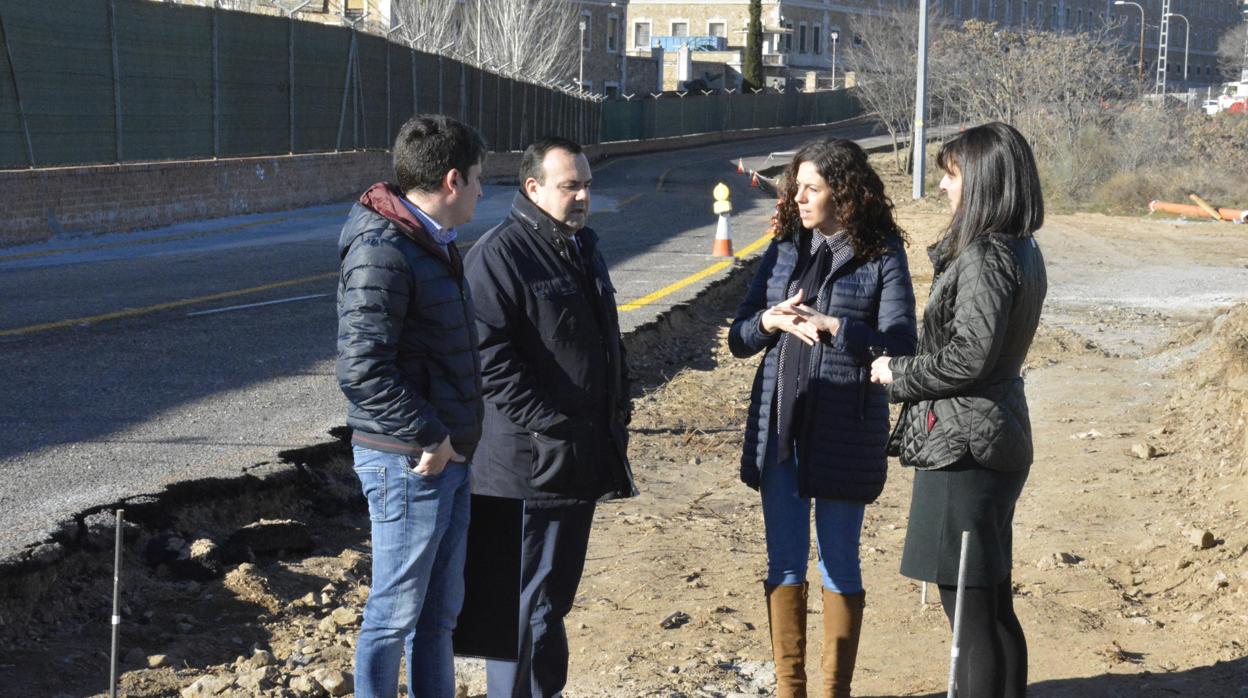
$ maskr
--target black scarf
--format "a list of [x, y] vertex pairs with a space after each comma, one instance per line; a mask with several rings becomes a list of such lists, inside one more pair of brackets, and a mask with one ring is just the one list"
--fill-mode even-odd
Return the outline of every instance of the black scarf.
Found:
[[[803, 413], [811, 377], [818, 368], [812, 365], [815, 347], [786, 332], [780, 337], [780, 354], [778, 362], [776, 399], [776, 420], [778, 436], [778, 454], [781, 461], [792, 456], [792, 446], [801, 431], [796, 417]], [[829, 236], [811, 231], [809, 253], [800, 257], [798, 266], [789, 285], [786, 298], [795, 294], [799, 288], [803, 290], [804, 304], [823, 312], [832, 274], [854, 255], [848, 236], [843, 231]]]

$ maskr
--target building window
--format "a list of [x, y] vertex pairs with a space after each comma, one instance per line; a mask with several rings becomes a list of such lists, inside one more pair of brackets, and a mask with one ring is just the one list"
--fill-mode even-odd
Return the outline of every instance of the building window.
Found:
[[785, 53], [792, 53], [793, 45], [793, 24], [789, 22], [784, 25], [788, 31], [785, 35]]
[[671, 32], [670, 36], [677, 37], [689, 37], [688, 28], [688, 21], [673, 21], [671, 24]]
[[580, 16], [580, 22], [584, 24], [584, 28], [581, 32], [581, 44], [583, 49], [587, 51], [592, 50], [592, 17], [587, 11]]
[[807, 54], [807, 26], [804, 22], [799, 24], [798, 43], [800, 54]]
[[651, 22], [634, 22], [633, 42], [634, 48], [642, 48], [647, 49], [651, 47]]
[[863, 39], [861, 34], [855, 33], [852, 38], [852, 44], [856, 47], [861, 47], [863, 44]]
[[726, 38], [727, 34], [726, 29], [726, 22], [720, 21], [712, 21], [708, 23], [708, 36]]
[[995, 21], [996, 17], [996, 0], [989, 0], [989, 6], [988, 19], [991, 21]]
[[358, 18], [364, 15], [365, 9], [365, 0], [345, 0], [343, 6], [343, 16], [351, 18]]
[[962, 19], [962, 0], [955, 0], [954, 5], [954, 13], [955, 19]]
[[614, 15], [608, 15], [607, 22], [606, 49], [609, 53], [618, 53], [619, 47], [619, 30], [620, 24], [618, 16]]
[[605, 82], [604, 85], [605, 96], [610, 99], [618, 98], [621, 96], [619, 84], [616, 82]]
[[812, 50], [815, 55], [822, 55], [822, 26], [817, 24], [812, 27]]

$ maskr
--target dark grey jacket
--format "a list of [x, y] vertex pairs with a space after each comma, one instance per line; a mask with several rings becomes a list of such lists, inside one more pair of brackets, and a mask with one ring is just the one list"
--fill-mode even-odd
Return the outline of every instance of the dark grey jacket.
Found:
[[341, 269], [338, 290], [338, 382], [349, 402], [347, 421], [356, 444], [373, 449], [416, 456], [437, 446], [448, 434], [456, 451], [471, 459], [481, 433], [483, 406], [472, 301], [453, 242], [443, 252], [401, 202], [398, 189], [376, 184], [352, 209], [339, 239]]
[[925, 313], [919, 351], [915, 356], [894, 358], [889, 364], [895, 379], [887, 391], [892, 402], [906, 402], [898, 428], [890, 442], [890, 452], [900, 456], [901, 463], [928, 470], [948, 466], [969, 453], [979, 465], [996, 470], [1022, 470], [1033, 461], [1032, 436], [1021, 370], [1037, 327], [1048, 286], [1043, 256], [1034, 238], [1018, 238], [994, 234], [975, 239], [961, 254], [948, 263], [934, 250], [935, 278]]
[[524, 499], [536, 507], [632, 496], [636, 491], [627, 458], [629, 399], [627, 375], [613, 288], [593, 230], [586, 227], [577, 233], [581, 251], [556, 228], [554, 221], [523, 195], [517, 192], [509, 217], [477, 241], [465, 257], [466, 275], [475, 299], [486, 407], [485, 431], [474, 462], [473, 491], [478, 494]]
[[[885, 446], [889, 432], [888, 402], [883, 387], [869, 383], [870, 347], [878, 347], [895, 356], [914, 352], [916, 341], [915, 301], [906, 255], [899, 239], [887, 254], [870, 261], [855, 256], [831, 272], [832, 284], [819, 311], [841, 319], [839, 334], [816, 345], [804, 414], [798, 416], [796, 433], [800, 496], [871, 502], [881, 493], [887, 476]], [[757, 489], [765, 463], [768, 440], [772, 434], [780, 333], [764, 334], [758, 321], [765, 310], [784, 299], [799, 258], [799, 244], [808, 249], [810, 231], [805, 231], [799, 240], [774, 241], [764, 254], [760, 266], [729, 331], [729, 348], [736, 357], [746, 357], [767, 350], [754, 379], [741, 466], [741, 480]]]

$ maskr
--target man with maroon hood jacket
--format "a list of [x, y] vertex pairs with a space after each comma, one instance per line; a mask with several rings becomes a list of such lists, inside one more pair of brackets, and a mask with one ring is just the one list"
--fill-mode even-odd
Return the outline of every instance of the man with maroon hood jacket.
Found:
[[406, 652], [408, 696], [442, 698], [456, 694], [451, 635], [464, 598], [463, 566], [465, 561], [470, 499], [469, 463], [481, 434], [483, 406], [474, 311], [455, 240], [457, 227], [470, 221], [482, 192], [480, 176], [486, 150], [481, 137], [467, 125], [441, 115], [416, 115], [401, 128], [392, 152], [398, 184], [378, 183], [365, 192], [350, 213], [340, 236], [341, 269], [337, 296], [339, 317], [337, 379], [349, 402], [347, 422], [353, 430], [354, 468], [368, 502], [372, 539], [372, 583], [357, 644], [355, 695], [367, 698], [396, 697], [400, 657]]

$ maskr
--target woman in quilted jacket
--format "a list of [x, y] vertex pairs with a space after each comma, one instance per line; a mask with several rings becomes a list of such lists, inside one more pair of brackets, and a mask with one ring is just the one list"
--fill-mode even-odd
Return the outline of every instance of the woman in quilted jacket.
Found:
[[813, 507], [821, 578], [823, 613], [822, 697], [849, 697], [865, 600], [858, 550], [865, 505], [875, 500], [884, 486], [889, 418], [886, 391], [869, 382], [869, 366], [874, 353], [910, 354], [917, 344], [914, 299], [901, 230], [894, 221], [892, 204], [862, 149], [850, 140], [836, 139], [807, 144], [788, 165], [771, 244], [729, 331], [729, 345], [736, 357], [765, 353], [753, 386], [741, 471], [744, 483], [761, 491], [768, 560], [765, 589], [777, 679], [777, 697], [792, 698], [807, 696], [805, 662], [808, 558]]
[[917, 468], [901, 567], [903, 575], [938, 585], [942, 603], [952, 626], [962, 532], [970, 532], [957, 689], [960, 698], [1013, 698], [1025, 695], [1027, 666], [1025, 637], [1012, 605], [1012, 524], [1015, 508], [1033, 459], [1030, 425], [1021, 372], [1038, 323], [1047, 287], [1044, 259], [1032, 234], [1044, 223], [1042, 193], [1032, 150], [1018, 131], [1003, 123], [991, 123], [967, 130], [944, 145], [937, 157], [953, 216], [942, 238], [928, 250], [935, 269], [918, 351], [914, 356], [877, 358], [872, 367], [872, 381], [887, 385], [889, 400], [903, 403], [902, 417], [888, 447], [905, 465]]

